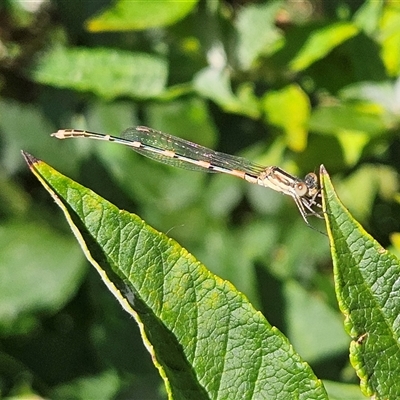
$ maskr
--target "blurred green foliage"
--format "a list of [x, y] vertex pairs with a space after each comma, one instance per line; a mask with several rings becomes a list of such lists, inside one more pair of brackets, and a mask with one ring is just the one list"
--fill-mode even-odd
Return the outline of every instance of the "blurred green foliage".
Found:
[[[49, 133], [62, 128], [80, 128], [117, 135], [129, 126], [143, 124], [231, 154], [240, 154], [263, 165], [277, 165], [300, 177], [324, 164], [332, 176], [339, 195], [348, 208], [384, 246], [389, 246], [392, 235], [399, 231], [400, 209], [397, 196], [400, 143], [398, 132], [400, 109], [400, 7], [397, 1], [219, 1], [161, 2], [97, 1], [1, 1], [0, 10], [0, 396], [19, 396], [32, 393], [58, 399], [116, 398], [165, 399], [161, 381], [141, 341], [137, 327], [104, 288], [94, 271], [89, 269], [62, 216], [24, 164], [19, 149], [30, 152], [117, 205], [139, 215], [157, 229], [176, 239], [214, 272], [235, 284], [290, 340], [319, 377], [345, 383], [358, 383], [348, 361], [348, 337], [344, 332], [335, 297], [327, 238], [306, 227], [291, 199], [228, 176], [202, 174], [161, 165], [117, 145], [80, 140], [57, 141]], [[319, 220], [311, 222], [322, 229]]]

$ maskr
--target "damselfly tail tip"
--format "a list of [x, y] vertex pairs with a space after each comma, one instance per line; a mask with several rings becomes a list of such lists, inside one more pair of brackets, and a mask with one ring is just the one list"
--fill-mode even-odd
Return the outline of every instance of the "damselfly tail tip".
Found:
[[65, 129], [61, 129], [56, 132], [53, 133], [49, 136], [54, 137], [59, 139], [63, 139], [67, 136], [65, 136], [66, 131]]
[[50, 135], [52, 137], [60, 138], [60, 136], [63, 137], [63, 132], [64, 131], [60, 130], [56, 132], [55, 132]]

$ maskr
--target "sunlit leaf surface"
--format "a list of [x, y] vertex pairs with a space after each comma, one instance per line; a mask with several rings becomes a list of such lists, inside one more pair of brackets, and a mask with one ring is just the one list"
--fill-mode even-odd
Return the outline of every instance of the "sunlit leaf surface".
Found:
[[120, 210], [88, 189], [62, 175], [41, 161], [24, 154], [32, 171], [60, 206], [85, 255], [99, 273], [104, 282], [126, 311], [134, 317], [140, 326], [144, 342], [164, 380], [170, 397], [175, 399], [194, 398], [200, 399], [217, 398], [266, 398], [285, 399], [292, 398], [295, 392], [298, 399], [327, 399], [325, 390], [310, 368], [293, 349], [286, 338], [252, 307], [248, 300], [229, 283], [212, 274], [189, 253], [172, 240], [151, 228], [135, 215]]

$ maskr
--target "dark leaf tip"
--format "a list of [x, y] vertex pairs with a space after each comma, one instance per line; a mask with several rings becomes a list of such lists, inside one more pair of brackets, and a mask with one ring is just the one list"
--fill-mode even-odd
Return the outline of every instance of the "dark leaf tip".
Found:
[[34, 165], [36, 163], [40, 161], [40, 160], [28, 153], [22, 150], [21, 151], [21, 152], [26, 162], [30, 167]]

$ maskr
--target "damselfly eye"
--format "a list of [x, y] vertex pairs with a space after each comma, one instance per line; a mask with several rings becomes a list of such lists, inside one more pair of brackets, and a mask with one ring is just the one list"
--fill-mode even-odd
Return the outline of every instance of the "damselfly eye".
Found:
[[295, 190], [297, 195], [301, 197], [306, 195], [308, 192], [308, 188], [305, 182], [297, 182], [294, 187]]
[[304, 181], [308, 189], [308, 195], [312, 197], [316, 195], [319, 191], [318, 177], [317, 176], [315, 173], [310, 173], [305, 176]]
[[304, 181], [310, 189], [313, 188], [318, 188], [318, 178], [316, 174], [314, 173], [309, 173], [305, 176]]

